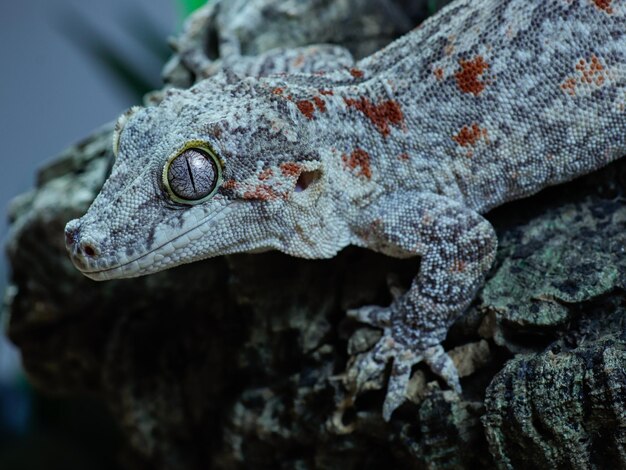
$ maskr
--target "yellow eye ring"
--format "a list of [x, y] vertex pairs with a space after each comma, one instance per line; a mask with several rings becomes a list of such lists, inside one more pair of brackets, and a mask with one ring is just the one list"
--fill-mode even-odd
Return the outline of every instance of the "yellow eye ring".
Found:
[[169, 157], [164, 166], [162, 174], [162, 183], [166, 190], [170, 199], [175, 202], [188, 205], [196, 205], [205, 202], [215, 194], [222, 182], [222, 164], [214, 152], [207, 144], [197, 141], [187, 143], [181, 150]]

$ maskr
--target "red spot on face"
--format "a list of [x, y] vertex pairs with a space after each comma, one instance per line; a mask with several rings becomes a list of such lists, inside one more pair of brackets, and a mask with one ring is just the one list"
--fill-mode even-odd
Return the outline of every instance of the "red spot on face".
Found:
[[255, 200], [268, 201], [276, 199], [278, 196], [274, 190], [270, 186], [262, 184], [262, 185], [257, 186], [251, 190], [246, 191], [243, 195], [243, 198], [249, 200]]
[[350, 70], [350, 74], [355, 78], [361, 78], [364, 76], [364, 72], [362, 70], [355, 68], [351, 68]]
[[320, 112], [325, 112], [326, 110], [326, 105], [324, 100], [319, 97], [316, 96], [312, 98], [315, 105]]
[[436, 67], [433, 71], [434, 74], [437, 79], [438, 80], [442, 80], [444, 77], [444, 72], [442, 68], [440, 67]]
[[271, 168], [268, 168], [264, 170], [259, 174], [258, 179], [262, 181], [269, 179], [273, 174], [273, 172]]
[[222, 188], [229, 190], [235, 189], [237, 185], [237, 182], [233, 179], [228, 179], [230, 180], [226, 180], [222, 185]]
[[410, 158], [408, 154], [409, 153], [402, 153], [397, 157], [402, 161], [408, 161]]
[[380, 133], [386, 137], [390, 132], [390, 124], [400, 126], [403, 122], [404, 117], [399, 104], [393, 100], [387, 100], [375, 105], [367, 98], [364, 97], [358, 100], [354, 99], [343, 98], [345, 102], [349, 107], [353, 107], [364, 114], [375, 126]]
[[480, 80], [481, 77], [489, 67], [489, 64], [484, 60], [482, 56], [476, 56], [474, 59], [468, 60], [460, 59], [459, 61], [460, 69], [455, 74], [457, 85], [462, 92], [474, 94], [476, 97], [484, 90], [487, 83]]
[[349, 155], [343, 154], [342, 159], [346, 167], [352, 170], [358, 169], [357, 176], [363, 176], [368, 179], [371, 179], [372, 174], [371, 170], [370, 161], [370, 157], [368, 153], [362, 149], [357, 148]]
[[482, 138], [487, 139], [487, 129], [481, 129], [478, 124], [474, 123], [469, 126], [463, 126], [461, 130], [455, 135], [451, 137], [455, 142], [461, 146], [465, 147], [469, 146], [473, 146]]
[[272, 93], [276, 95], [280, 95], [283, 94], [284, 89], [281, 87], [277, 87], [272, 90]]
[[608, 14], [612, 14], [613, 10], [611, 4], [612, 4], [612, 0], [591, 0], [594, 5], [599, 9], [604, 11]]
[[334, 92], [331, 90], [324, 89], [320, 89], [319, 92], [322, 95], [334, 95]]
[[296, 104], [301, 113], [307, 117], [309, 119], [313, 119], [314, 111], [314, 106], [312, 102], [308, 100], [301, 100], [296, 103]]
[[290, 162], [288, 162], [280, 164], [280, 168], [283, 175], [286, 176], [290, 177], [294, 177], [298, 176], [301, 170], [301, 166], [299, 164]]

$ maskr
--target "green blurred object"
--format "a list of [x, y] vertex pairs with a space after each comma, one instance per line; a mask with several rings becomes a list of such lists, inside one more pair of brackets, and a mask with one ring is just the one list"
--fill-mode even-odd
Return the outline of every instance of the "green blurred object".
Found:
[[448, 3], [449, 3], [449, 0], [429, 0], [427, 5], [428, 7], [428, 15], [432, 15]]
[[178, 2], [182, 12], [183, 12], [185, 17], [202, 6], [207, 3], [207, 0], [178, 0]]

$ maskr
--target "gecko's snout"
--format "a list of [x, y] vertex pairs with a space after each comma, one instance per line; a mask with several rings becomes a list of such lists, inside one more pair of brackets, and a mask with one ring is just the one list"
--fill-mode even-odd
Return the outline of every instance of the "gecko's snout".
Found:
[[70, 255], [72, 261], [76, 267], [82, 270], [86, 268], [89, 264], [89, 260], [93, 260], [98, 257], [99, 251], [93, 241], [81, 235], [81, 225], [79, 219], [75, 219], [69, 222], [68, 222], [65, 228], [65, 241], [66, 247]]

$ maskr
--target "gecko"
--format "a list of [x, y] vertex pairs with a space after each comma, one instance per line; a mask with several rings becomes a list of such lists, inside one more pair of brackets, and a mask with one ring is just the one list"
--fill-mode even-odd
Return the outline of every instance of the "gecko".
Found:
[[360, 356], [350, 378], [357, 392], [367, 380], [391, 364], [382, 414], [386, 421], [405, 400], [412, 367], [423, 361], [456, 392], [462, 392], [456, 367], [442, 346], [450, 325], [462, 315], [480, 288], [494, 260], [498, 238], [485, 215], [490, 209], [600, 168], [626, 154], [626, 2], [619, 0], [456, 0], [404, 36], [351, 66], [327, 72], [277, 74], [264, 77], [244, 77], [226, 70], [185, 89], [170, 89], [158, 106], [132, 108], [118, 119], [113, 139], [115, 161], [110, 176], [85, 215], [66, 224], [65, 239], [72, 262], [87, 277], [100, 280], [140, 276], [213, 256], [273, 250], [308, 259], [330, 258], [350, 244], [395, 257], [419, 259], [419, 271], [407, 292], [396, 296], [390, 306], [359, 306], [347, 312], [353, 319], [380, 329], [383, 335], [371, 349]]

